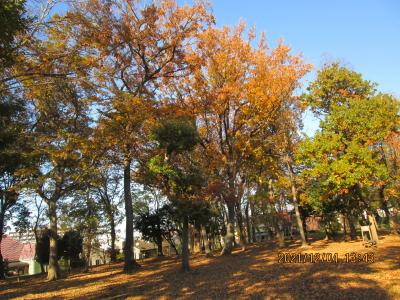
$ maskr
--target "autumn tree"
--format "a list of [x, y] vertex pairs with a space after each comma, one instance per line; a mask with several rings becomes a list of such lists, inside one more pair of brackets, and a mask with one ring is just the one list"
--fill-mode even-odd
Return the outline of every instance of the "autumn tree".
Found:
[[179, 101], [185, 101], [197, 117], [202, 144], [209, 163], [208, 171], [214, 178], [214, 185], [220, 187], [218, 194], [228, 209], [228, 216], [227, 233], [223, 253], [228, 254], [232, 251], [235, 228], [235, 210], [243, 193], [245, 178], [244, 166], [253, 152], [252, 141], [260, 137], [260, 133], [268, 128], [276, 119], [278, 110], [298, 85], [298, 80], [308, 71], [309, 66], [302, 63], [300, 58], [289, 54], [290, 48], [281, 43], [274, 49], [269, 49], [262, 37], [257, 47], [252, 46], [254, 39], [254, 33], [251, 29], [248, 37], [244, 38], [245, 25], [241, 23], [232, 30], [226, 27], [220, 30], [213, 28], [204, 32], [197, 47], [193, 51], [192, 59], [198, 67], [186, 83], [177, 84], [183, 95]]
[[58, 279], [60, 275], [56, 254], [57, 250], [56, 238], [57, 234], [57, 206], [60, 201], [81, 187], [85, 174], [90, 171], [90, 164], [85, 155], [91, 130], [88, 126], [89, 119], [86, 113], [85, 103], [82, 99], [83, 95], [66, 79], [54, 79], [44, 87], [41, 79], [33, 79], [36, 84], [34, 88], [26, 90], [26, 97], [32, 100], [35, 110], [35, 128], [33, 133], [34, 143], [34, 151], [40, 158], [36, 169], [33, 173], [34, 179], [30, 187], [47, 203], [50, 222], [50, 256], [48, 272], [48, 280]]
[[62, 210], [62, 214], [60, 219], [62, 228], [66, 231], [75, 231], [80, 232], [82, 239], [82, 258], [85, 264], [85, 272], [88, 272], [90, 267], [90, 261], [93, 250], [100, 247], [99, 237], [107, 233], [107, 216], [103, 214], [103, 212], [96, 196], [90, 188], [90, 184], [86, 184], [85, 187], [75, 192], [71, 196], [71, 198], [64, 202], [61, 208]]
[[299, 207], [298, 175], [300, 172], [299, 167], [296, 163], [295, 158], [296, 149], [301, 139], [299, 132], [302, 126], [302, 121], [301, 119], [304, 107], [300, 101], [299, 97], [292, 97], [282, 106], [278, 120], [274, 129], [276, 134], [272, 138], [274, 143], [269, 146], [270, 151], [276, 154], [280, 162], [279, 165], [280, 172], [279, 176], [287, 187], [288, 193], [291, 197], [295, 213], [296, 221], [301, 240], [303, 246], [307, 245], [307, 241]]
[[95, 199], [100, 209], [104, 214], [108, 224], [110, 240], [110, 254], [112, 262], [116, 262], [116, 226], [122, 222], [122, 216], [119, 209], [122, 203], [122, 189], [121, 182], [122, 176], [120, 170], [118, 170], [111, 164], [107, 163], [103, 162], [92, 174], [91, 182], [92, 181], [91, 193]]
[[141, 152], [139, 145], [145, 144], [141, 141], [141, 127], [157, 101], [159, 89], [169, 78], [184, 76], [191, 70], [185, 59], [187, 46], [194, 42], [199, 31], [213, 21], [208, 12], [207, 6], [203, 2], [199, 2], [192, 6], [178, 6], [173, 0], [145, 3], [131, 0], [102, 2], [97, 0], [78, 5], [75, 10], [68, 13], [64, 32], [80, 46], [82, 52], [90, 54], [91, 70], [89, 77], [91, 83], [98, 87], [98, 94], [102, 106], [106, 107], [102, 117], [118, 131], [110, 131], [111, 135], [112, 145], [117, 145], [121, 156], [121, 164], [124, 170], [124, 194], [126, 225], [126, 233], [124, 255], [125, 259], [124, 270], [128, 272], [133, 270], [134, 262], [132, 255], [133, 239], [133, 220], [131, 190], [131, 171], [132, 165]]

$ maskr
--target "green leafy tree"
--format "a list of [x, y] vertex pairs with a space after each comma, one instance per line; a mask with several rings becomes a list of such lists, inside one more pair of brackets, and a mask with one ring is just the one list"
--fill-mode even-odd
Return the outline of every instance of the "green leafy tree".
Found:
[[24, 205], [20, 204], [21, 205], [17, 205], [17, 210], [18, 210], [15, 217], [14, 218], [13, 225], [15, 228], [16, 232], [20, 234], [21, 235], [30, 231], [31, 227], [30, 219], [31, 217], [31, 213], [29, 209]]
[[[29, 139], [23, 137], [27, 130], [28, 121], [26, 105], [17, 91], [11, 92], [10, 87], [7, 83], [11, 67], [15, 66], [15, 59], [17, 54], [18, 42], [18, 34], [23, 32], [28, 25], [28, 20], [25, 16], [25, 1], [4, 0], [0, 2], [0, 107], [0, 244], [2, 238], [5, 226], [10, 217], [19, 197], [19, 186], [23, 177], [21, 172], [28, 162], [25, 156], [29, 143]], [[4, 277], [4, 273], [3, 258], [0, 249], [0, 279]]]
[[347, 68], [337, 62], [325, 64], [320, 70], [317, 71], [317, 77], [307, 88], [307, 93], [303, 95], [304, 101], [317, 116], [328, 114], [332, 111], [332, 106], [347, 106], [350, 100], [368, 98], [375, 94], [375, 84], [363, 79], [361, 74]]
[[311, 178], [309, 185], [309, 195], [318, 201], [334, 201], [338, 207], [343, 203], [347, 203], [348, 212], [355, 208], [360, 207], [372, 212], [376, 207], [371, 193], [375, 189], [385, 184], [389, 179], [388, 169], [383, 162], [379, 148], [385, 143], [385, 139], [393, 132], [397, 132], [399, 123], [399, 101], [391, 96], [380, 94], [374, 97], [349, 99], [346, 105], [336, 105], [331, 107], [331, 112], [321, 124], [321, 130], [317, 132], [313, 139], [308, 138], [303, 142], [299, 152], [300, 162], [306, 167], [302, 174], [306, 178]]
[[189, 221], [193, 211], [196, 206], [196, 202], [201, 201], [202, 190], [205, 184], [205, 179], [197, 163], [193, 159], [193, 151], [199, 140], [197, 129], [193, 120], [187, 117], [180, 117], [178, 118], [169, 118], [161, 122], [153, 131], [154, 138], [160, 146], [160, 150], [164, 150], [164, 159], [161, 154], [156, 155], [149, 161], [148, 166], [151, 175], [170, 201], [172, 206], [176, 209], [176, 217], [181, 220], [182, 228], [181, 232], [182, 250], [182, 270], [187, 271], [190, 269], [189, 264]]
[[135, 228], [141, 232], [143, 239], [156, 243], [158, 248], [158, 256], [164, 256], [162, 245], [162, 241], [166, 240], [177, 253], [177, 251], [174, 239], [175, 236], [178, 231], [176, 224], [175, 226], [177, 220], [174, 220], [174, 211], [171, 211], [172, 207], [166, 204], [159, 209], [152, 211], [152, 212], [148, 210], [139, 214], [135, 219]]
[[[0, 243], [7, 222], [11, 217], [13, 212], [17, 207], [21, 207], [22, 203], [18, 203], [21, 189], [24, 182], [29, 176], [27, 171], [30, 167], [31, 162], [36, 161], [31, 152], [31, 139], [29, 133], [29, 123], [28, 114], [25, 103], [16, 95], [13, 95], [5, 91], [0, 91]], [[4, 274], [2, 261], [1, 250], [0, 252], [0, 278], [4, 278]]]
[[0, 36], [0, 70], [2, 70], [6, 67], [10, 67], [14, 63], [16, 54], [16, 50], [18, 49], [18, 43], [17, 34], [24, 31], [28, 27], [29, 20], [26, 16], [25, 0], [4, 0], [0, 2], [0, 29], [1, 27]]
[[[41, 264], [42, 265], [49, 265], [50, 255], [50, 245], [51, 233], [49, 229], [45, 229], [40, 232], [40, 233], [38, 237], [37, 246], [36, 244], [35, 260]], [[63, 256], [64, 250], [64, 244], [62, 241], [61, 237], [57, 235], [56, 244], [57, 242], [57, 248], [56, 259], [58, 260]]]
[[70, 261], [78, 261], [80, 257], [79, 257], [82, 252], [82, 247], [83, 239], [80, 232], [78, 231], [71, 230], [66, 232], [65, 232], [61, 240], [61, 243], [63, 243], [63, 250], [62, 256]]

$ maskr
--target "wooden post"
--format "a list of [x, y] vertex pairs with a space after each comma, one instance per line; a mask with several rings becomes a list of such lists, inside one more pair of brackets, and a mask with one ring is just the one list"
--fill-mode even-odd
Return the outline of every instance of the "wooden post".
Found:
[[375, 219], [372, 215], [368, 213], [368, 220], [370, 224], [371, 232], [372, 236], [372, 240], [377, 242], [378, 240], [378, 235]]

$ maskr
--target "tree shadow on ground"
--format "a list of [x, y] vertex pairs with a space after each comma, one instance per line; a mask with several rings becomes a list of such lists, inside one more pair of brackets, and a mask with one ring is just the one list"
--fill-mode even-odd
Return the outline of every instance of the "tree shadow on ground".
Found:
[[271, 243], [254, 245], [243, 251], [236, 251], [230, 256], [216, 256], [209, 258], [199, 255], [191, 256], [192, 271], [185, 273], [180, 272], [180, 261], [175, 258], [163, 259], [143, 262], [141, 269], [131, 275], [121, 273], [122, 264], [114, 265], [108, 268], [106, 273], [96, 270], [90, 275], [79, 275], [52, 283], [34, 282], [35, 286], [27, 284], [14, 285], [6, 288], [5, 292], [0, 292], [0, 298], [27, 297], [52, 297], [90, 299], [124, 299], [128, 297], [140, 297], [146, 299], [151, 299], [163, 297], [171, 299], [182, 298], [206, 298], [219, 299], [223, 298], [286, 299], [364, 299], [390, 299], [387, 289], [376, 277], [376, 272], [384, 272], [398, 268], [399, 264], [398, 260], [400, 248], [392, 245], [379, 248], [379, 261], [385, 261], [385, 265], [358, 263], [353, 264], [347, 263], [312, 263], [278, 264], [278, 252], [286, 250], [293, 251], [305, 251], [296, 244], [284, 249], [278, 249]]

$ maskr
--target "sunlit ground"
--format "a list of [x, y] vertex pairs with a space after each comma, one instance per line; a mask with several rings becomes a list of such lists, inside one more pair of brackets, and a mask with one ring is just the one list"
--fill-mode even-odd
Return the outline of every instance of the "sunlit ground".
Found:
[[[94, 267], [89, 274], [72, 274], [68, 278], [53, 282], [46, 282], [43, 276], [32, 277], [18, 282], [15, 279], [0, 283], [0, 299], [14, 298], [25, 299], [69, 299], [73, 298], [86, 299], [147, 299], [162, 298], [166, 299], [187, 298], [204, 298], [219, 299], [223, 298], [282, 299], [380, 299], [400, 299], [400, 237], [388, 236], [382, 237], [377, 248], [365, 248], [361, 241], [351, 242], [329, 242], [320, 240], [305, 248], [301, 248], [296, 244], [283, 249], [277, 249], [271, 244], [260, 244], [248, 246], [245, 251], [237, 250], [230, 257], [215, 256], [210, 258], [200, 255], [192, 255], [191, 260], [192, 271], [186, 274], [180, 272], [180, 261], [175, 258], [142, 261], [140, 270], [131, 275], [122, 274], [122, 264]], [[311, 252], [326, 253], [338, 253], [339, 263], [278, 263], [278, 252], [283, 251], [300, 252]], [[345, 253], [353, 251], [359, 253], [374, 252], [374, 263], [345, 263]]]

